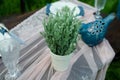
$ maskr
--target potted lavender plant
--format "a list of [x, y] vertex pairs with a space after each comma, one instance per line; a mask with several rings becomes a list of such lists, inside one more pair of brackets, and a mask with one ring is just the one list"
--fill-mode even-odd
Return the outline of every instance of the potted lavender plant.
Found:
[[73, 14], [75, 10], [75, 8], [72, 10], [71, 10], [67, 7], [68, 6], [64, 7], [54, 15], [50, 14], [48, 18], [44, 20], [43, 24], [44, 26], [44, 32], [42, 32], [42, 34], [44, 37], [47, 43], [47, 44], [51, 51], [52, 63], [53, 66], [55, 70], [60, 71], [64, 71], [68, 68], [71, 57], [71, 56], [73, 52], [76, 48], [77, 39], [78, 35], [78, 31], [80, 27], [81, 21], [79, 19], [75, 18], [77, 17]]

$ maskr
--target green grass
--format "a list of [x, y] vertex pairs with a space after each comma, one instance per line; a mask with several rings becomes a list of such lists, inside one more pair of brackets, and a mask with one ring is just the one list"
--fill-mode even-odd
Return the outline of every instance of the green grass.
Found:
[[110, 66], [107, 72], [106, 79], [104, 80], [120, 80], [120, 60], [116, 61], [113, 61]]

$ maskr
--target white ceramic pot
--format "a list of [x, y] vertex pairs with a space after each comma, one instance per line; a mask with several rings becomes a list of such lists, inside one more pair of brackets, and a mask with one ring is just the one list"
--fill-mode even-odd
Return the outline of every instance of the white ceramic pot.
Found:
[[72, 54], [63, 56], [57, 55], [51, 52], [52, 62], [52, 64], [55, 70], [58, 71], [63, 71], [67, 70], [70, 62], [70, 60], [72, 56]]

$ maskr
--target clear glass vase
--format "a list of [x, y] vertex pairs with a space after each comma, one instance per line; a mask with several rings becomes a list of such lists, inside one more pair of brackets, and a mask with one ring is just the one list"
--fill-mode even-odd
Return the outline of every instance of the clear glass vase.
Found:
[[15, 40], [11, 38], [6, 38], [8, 39], [5, 39], [1, 41], [0, 42], [0, 51], [2, 58], [2, 60], [8, 71], [5, 76], [5, 80], [14, 80], [20, 75], [20, 71], [19, 71], [18, 67], [17, 63], [18, 65], [18, 61], [20, 49], [20, 44]]

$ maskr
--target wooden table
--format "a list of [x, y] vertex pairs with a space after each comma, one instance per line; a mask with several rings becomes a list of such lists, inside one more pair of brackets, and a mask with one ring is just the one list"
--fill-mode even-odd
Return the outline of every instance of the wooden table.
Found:
[[[68, 70], [63, 72], [56, 72], [53, 68], [51, 64], [50, 50], [49, 49], [46, 44], [44, 39], [41, 35], [40, 32], [44, 31], [42, 23], [44, 17], [46, 17], [45, 12], [46, 7], [44, 7], [29, 17], [21, 23], [19, 24], [14, 28], [11, 31], [18, 35], [24, 42], [25, 40], [25, 45], [22, 45], [21, 48], [19, 62], [20, 68], [22, 73], [20, 77], [16, 80], [104, 80], [105, 78], [106, 72], [109, 65], [114, 57], [115, 54], [109, 43], [105, 38], [102, 43], [92, 48], [87, 46], [82, 40], [78, 41], [77, 49], [76, 50], [71, 60], [70, 66]], [[78, 5], [82, 5], [85, 10], [85, 16], [83, 17], [86, 21], [87, 22], [94, 20], [93, 12], [96, 10], [92, 7], [88, 5], [81, 2], [79, 2], [76, 0], [72, 1], [70, 1]], [[3, 64], [1, 58], [0, 60], [0, 80], [4, 80], [3, 78], [6, 72], [6, 70]]]

